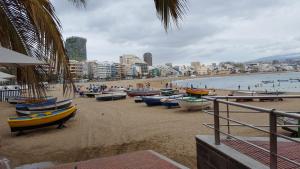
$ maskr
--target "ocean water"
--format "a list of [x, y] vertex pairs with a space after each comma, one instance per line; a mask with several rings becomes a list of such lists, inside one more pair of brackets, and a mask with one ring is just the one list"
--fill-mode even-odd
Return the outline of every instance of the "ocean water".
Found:
[[[300, 82], [293, 80], [289, 79], [300, 79], [300, 72], [286, 72], [288, 73], [283, 73], [261, 74], [248, 74], [236, 76], [212, 77], [192, 79], [173, 81], [173, 83], [181, 87], [191, 87], [191, 84], [195, 88], [205, 88], [205, 87], [209, 88], [222, 89], [235, 90], [239, 90], [239, 85], [241, 90], [246, 90], [255, 91], [265, 91], [272, 92], [270, 91], [291, 92], [300, 92]], [[274, 81], [274, 83], [263, 83], [263, 81]], [[289, 81], [280, 82], [277, 80], [287, 80]]]

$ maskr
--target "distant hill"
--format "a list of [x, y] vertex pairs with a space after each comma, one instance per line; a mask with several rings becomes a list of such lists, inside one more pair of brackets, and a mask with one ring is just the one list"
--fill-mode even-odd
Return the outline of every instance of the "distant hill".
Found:
[[272, 62], [273, 60], [277, 60], [281, 62], [288, 60], [300, 60], [300, 53], [289, 53], [291, 54], [287, 54], [277, 55], [264, 57], [257, 59], [246, 62], [247, 63], [265, 62]]

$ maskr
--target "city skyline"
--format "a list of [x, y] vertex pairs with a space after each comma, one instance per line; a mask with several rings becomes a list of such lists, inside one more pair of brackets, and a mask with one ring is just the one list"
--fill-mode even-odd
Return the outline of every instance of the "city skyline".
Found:
[[180, 24], [179, 30], [173, 28], [166, 34], [155, 14], [155, 10], [147, 6], [153, 6], [152, 1], [143, 1], [136, 3], [132, 0], [124, 2], [119, 0], [113, 1], [100, 1], [90, 0], [87, 5], [87, 9], [77, 9], [71, 6], [64, 4], [68, 2], [53, 0], [54, 4], [62, 23], [64, 38], [75, 35], [88, 38], [88, 60], [111, 60], [116, 61], [119, 55], [126, 53], [132, 53], [141, 57], [145, 51], [151, 51], [156, 58], [154, 64], [174, 60], [174, 63], [180, 64], [184, 64], [188, 63], [192, 60], [200, 60], [205, 63], [219, 62], [223, 61], [232, 60], [246, 61], [265, 56], [299, 52], [300, 50], [300, 43], [299, 39], [300, 35], [298, 23], [294, 18], [299, 15], [300, 2], [294, 0], [288, 1], [282, 1], [276, 0], [272, 1], [264, 0], [254, 3], [250, 0], [241, 1], [221, 2], [216, 0], [210, 1], [201, 1], [193, 0], [189, 1], [190, 8], [188, 13]]

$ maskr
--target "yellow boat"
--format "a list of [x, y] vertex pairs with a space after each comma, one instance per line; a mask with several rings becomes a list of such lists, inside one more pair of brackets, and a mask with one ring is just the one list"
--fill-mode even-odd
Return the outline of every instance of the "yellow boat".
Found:
[[209, 90], [203, 89], [197, 89], [187, 88], [186, 91], [187, 94], [194, 95], [201, 95], [199, 96], [208, 95], [209, 94]]
[[64, 123], [76, 114], [77, 108], [74, 106], [68, 108], [41, 113], [29, 115], [30, 116], [12, 117], [8, 118], [8, 123], [11, 129], [11, 132], [15, 132], [19, 131], [28, 130], [55, 125], [63, 126]]

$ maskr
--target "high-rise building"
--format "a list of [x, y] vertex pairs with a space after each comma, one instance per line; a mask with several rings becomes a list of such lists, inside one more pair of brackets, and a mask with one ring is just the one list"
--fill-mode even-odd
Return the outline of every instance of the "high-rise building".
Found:
[[111, 66], [111, 77], [114, 79], [121, 79], [121, 72], [122, 74], [121, 68], [121, 64], [117, 63], [113, 63]]
[[70, 60], [85, 61], [87, 60], [87, 55], [86, 44], [87, 40], [85, 38], [77, 37], [71, 37], [66, 39], [65, 47], [66, 47], [67, 54]]
[[138, 57], [134, 55], [124, 55], [120, 56], [120, 64], [125, 65], [131, 65], [137, 63], [143, 63], [143, 61]]
[[106, 79], [111, 78], [111, 63], [107, 62], [99, 62], [97, 65], [97, 78], [102, 79]]
[[148, 66], [152, 66], [152, 54], [148, 52], [143, 55], [144, 61], [144, 62], [148, 64]]

